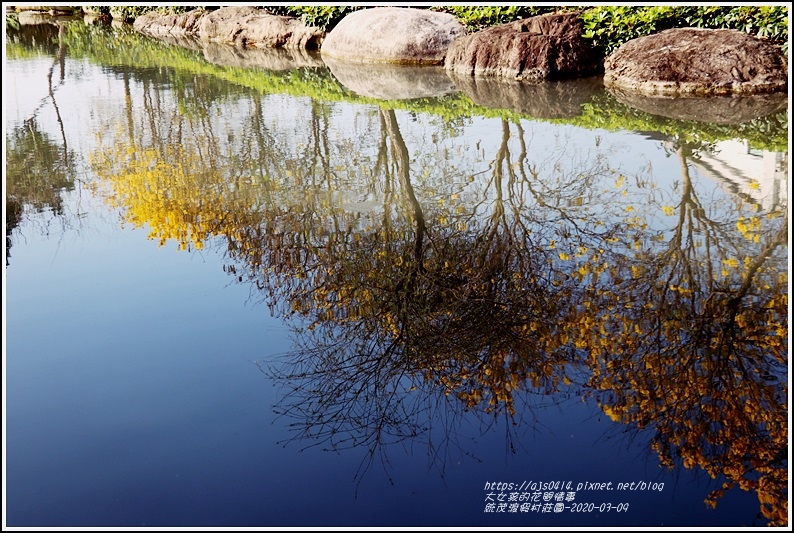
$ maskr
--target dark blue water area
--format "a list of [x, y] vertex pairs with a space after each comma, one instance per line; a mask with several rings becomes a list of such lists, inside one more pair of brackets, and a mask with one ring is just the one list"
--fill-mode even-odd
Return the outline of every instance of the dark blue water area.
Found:
[[[702, 501], [718, 483], [692, 470], [660, 471], [647, 434], [628, 431], [576, 396], [532, 399], [546, 404], [521, 413], [519, 425], [462, 417], [451, 424], [457, 435], [454, 445], [435, 440], [441, 455], [434, 460], [420, 439], [382, 447], [366, 471], [355, 477], [368, 451], [360, 447], [333, 453], [304, 440], [289, 441], [289, 420], [273, 415], [282, 391], [262, 371], [259, 365], [291, 350], [290, 330], [279, 317], [273, 317], [247, 285], [237, 283], [222, 270], [222, 254], [212, 249], [189, 253], [145, 239], [145, 230], [124, 229], [88, 218], [85, 230], [66, 229], [59, 235], [43, 234], [37, 225], [24, 223], [17, 229], [11, 262], [7, 268], [6, 367], [7, 459], [7, 526], [451, 526], [569, 527], [574, 526], [754, 526], [759, 505], [755, 494], [732, 490], [711, 511]], [[492, 491], [493, 483], [557, 482], [648, 483], [664, 488], [659, 491], [578, 490], [563, 512], [485, 512], [488, 497], [509, 499], [511, 491]]]

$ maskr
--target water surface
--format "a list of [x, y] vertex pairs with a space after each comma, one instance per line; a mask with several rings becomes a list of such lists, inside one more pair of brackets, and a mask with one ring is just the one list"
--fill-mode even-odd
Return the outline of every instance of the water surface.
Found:
[[630, 108], [591, 79], [571, 86], [502, 87], [502, 93], [473, 86], [452, 92], [436, 71], [416, 87], [442, 90], [405, 99], [338, 65], [351, 86], [313, 58], [301, 58], [294, 69], [266, 69], [245, 58], [224, 63], [225, 53], [153, 41], [120, 28], [86, 27], [80, 21], [63, 27], [39, 25], [8, 29], [4, 83], [6, 123], [6, 323], [7, 523], [11, 526], [762, 526], [787, 509], [788, 221], [787, 115], [778, 102], [762, 116], [736, 124], [679, 120]]

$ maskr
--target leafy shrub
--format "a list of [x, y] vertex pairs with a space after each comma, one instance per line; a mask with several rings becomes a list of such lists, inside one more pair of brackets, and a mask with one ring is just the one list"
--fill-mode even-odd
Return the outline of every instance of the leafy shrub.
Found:
[[6, 13], [5, 19], [6, 31], [11, 31], [16, 30], [17, 32], [20, 28], [20, 25], [18, 15], [15, 13]]
[[316, 5], [294, 6], [279, 6], [265, 5], [266, 10], [273, 14], [297, 17], [301, 18], [302, 22], [308, 26], [314, 26], [329, 32], [335, 26], [348, 14], [354, 11], [365, 8], [362, 6], [320, 6]]
[[456, 16], [462, 24], [466, 26], [469, 31], [476, 31], [485, 28], [551, 12], [569, 10], [570, 8], [556, 6], [508, 6], [489, 5], [485, 6], [443, 6], [430, 8], [435, 11], [447, 12]]
[[[450, 13], [457, 17], [471, 32], [487, 27], [558, 10], [567, 9], [553, 6], [439, 6], [427, 8], [434, 11]], [[300, 17], [305, 24], [322, 28], [328, 32], [348, 14], [356, 10], [362, 9], [366, 6], [323, 6], [311, 5], [309, 6], [295, 6], [277, 7], [267, 6], [268, 10], [275, 13]]]
[[668, 5], [666, 6], [601, 6], [588, 9], [582, 15], [585, 31], [584, 36], [593, 40], [593, 45], [606, 56], [628, 40], [676, 27], [721, 28], [739, 30], [759, 37], [766, 38], [779, 45], [783, 49], [784, 53], [788, 53], [788, 6], [680, 6]]
[[110, 6], [83, 6], [84, 12], [91, 13], [95, 13], [101, 15], [110, 15]]
[[112, 18], [129, 22], [142, 15], [154, 11], [166, 14], [179, 14], [187, 12], [202, 6], [114, 6], [109, 7], [103, 6], [91, 6], [96, 10], [103, 14], [105, 11], [110, 14]]
[[137, 17], [156, 9], [155, 7], [147, 6], [114, 6], [116, 5], [110, 7], [109, 12], [113, 19], [120, 20], [128, 22], [133, 20]]
[[180, 14], [188, 12], [198, 8], [205, 9], [210, 9], [204, 6], [161, 6], [157, 8], [158, 12], [169, 14]]
[[318, 27], [327, 31], [331, 29], [343, 19], [348, 14], [356, 10], [362, 9], [362, 7], [356, 6], [319, 6], [311, 5], [309, 6], [293, 6], [300, 14], [301, 19], [306, 25]]

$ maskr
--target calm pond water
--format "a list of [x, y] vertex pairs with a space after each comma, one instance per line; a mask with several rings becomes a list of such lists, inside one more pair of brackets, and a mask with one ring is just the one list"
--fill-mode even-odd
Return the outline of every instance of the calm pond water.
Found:
[[3, 97], [6, 120], [6, 237], [5, 297], [6, 521], [12, 526], [760, 526], [788, 512], [788, 139], [786, 98], [670, 103], [649, 111], [601, 88], [598, 79], [542, 86], [453, 82], [440, 70], [370, 72], [323, 64], [316, 56], [232, 54], [229, 48], [157, 42], [122, 28], [90, 26], [79, 21], [59, 27], [46, 24], [7, 27]]

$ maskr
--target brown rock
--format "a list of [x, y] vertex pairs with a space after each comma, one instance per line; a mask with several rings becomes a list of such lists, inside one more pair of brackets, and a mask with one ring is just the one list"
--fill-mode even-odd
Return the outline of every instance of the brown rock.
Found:
[[263, 10], [248, 6], [234, 6], [223, 8], [210, 12], [199, 21], [199, 37], [207, 40], [245, 46], [268, 47], [319, 48], [325, 36], [325, 32], [319, 28], [307, 26], [298, 18], [270, 14]]
[[326, 33], [318, 28], [305, 26], [298, 18], [273, 15], [266, 11], [249, 6], [233, 6], [211, 11], [200, 9], [177, 15], [151, 12], [136, 18], [133, 26], [137, 31], [156, 37], [171, 35], [195, 35], [203, 40], [244, 46], [261, 47], [318, 48]]
[[492, 76], [535, 80], [580, 77], [595, 73], [602, 68], [589, 42], [582, 37], [583, 23], [578, 13], [542, 15], [497, 26], [457, 39], [450, 45], [445, 62], [445, 68], [461, 75]]
[[788, 74], [785, 59], [777, 47], [770, 43], [736, 30], [684, 28], [676, 28], [628, 41], [609, 56], [605, 62], [604, 84], [609, 87], [618, 87], [628, 91], [651, 95], [685, 95], [746, 94], [786, 91]]
[[154, 11], [138, 16], [133, 23], [133, 28], [137, 31], [155, 37], [160, 37], [170, 35], [184, 36], [185, 35], [195, 35], [198, 30], [198, 22], [207, 12], [201, 9], [197, 9], [181, 14], [164, 14]]
[[442, 64], [449, 45], [455, 38], [466, 33], [465, 27], [451, 14], [430, 11], [425, 9], [390, 7], [377, 7], [352, 12], [342, 19], [328, 35], [322, 46], [321, 51], [323, 55], [348, 61], [397, 63], [404, 64]]

